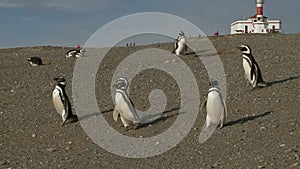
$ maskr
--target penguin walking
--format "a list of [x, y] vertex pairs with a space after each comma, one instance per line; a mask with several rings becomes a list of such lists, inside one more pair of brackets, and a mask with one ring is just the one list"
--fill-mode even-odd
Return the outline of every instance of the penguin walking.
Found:
[[208, 91], [208, 96], [204, 103], [202, 105], [200, 110], [203, 110], [204, 107], [206, 107], [206, 112], [207, 112], [205, 124], [204, 125], [199, 136], [199, 143], [203, 143], [212, 136], [212, 135], [218, 126], [219, 124], [219, 128], [222, 128], [226, 120], [227, 114], [227, 109], [226, 104], [221, 91], [218, 86], [218, 85], [217, 81], [210, 80], [210, 87]]
[[63, 76], [59, 76], [59, 77], [53, 79], [57, 82], [55, 87], [52, 93], [52, 100], [55, 108], [57, 112], [62, 118], [63, 122], [62, 125], [78, 121], [78, 117], [72, 113], [72, 110], [70, 102], [65, 90], [66, 85], [66, 81], [64, 77]]
[[42, 59], [38, 57], [34, 56], [34, 57], [27, 58], [27, 60], [31, 66], [41, 66], [42, 64]]
[[74, 58], [82, 57], [83, 56], [85, 51], [83, 50], [85, 49], [79, 48], [74, 48], [76, 49], [72, 49], [68, 51], [67, 52], [65, 56], [67, 57], [65, 58], [76, 57]]
[[247, 45], [240, 45], [242, 46], [238, 47], [242, 52], [243, 53], [242, 58], [243, 56], [243, 66], [245, 73], [244, 75], [246, 80], [247, 80], [252, 84], [253, 88], [253, 89], [257, 87], [265, 87], [269, 85], [263, 80], [260, 68], [259, 67], [251, 52], [251, 48]]
[[217, 125], [220, 123], [219, 128], [222, 128], [226, 120], [227, 114], [227, 109], [226, 104], [220, 89], [219, 89], [217, 81], [211, 80], [210, 83], [210, 88], [208, 91], [208, 96], [207, 98], [201, 107], [201, 109], [202, 111], [205, 106], [206, 108], [207, 115], [206, 118], [206, 122], [205, 127], [208, 128], [212, 126]]
[[186, 38], [183, 31], [180, 31], [178, 36], [174, 43], [174, 49], [172, 53], [175, 53], [177, 55], [183, 55], [185, 51], [186, 52], [187, 51]]
[[119, 79], [118, 79], [115, 86], [116, 86], [115, 103], [115, 107], [113, 113], [113, 119], [117, 122], [119, 115], [124, 127], [125, 127], [134, 126], [136, 129], [141, 122], [141, 120], [140, 118], [136, 112], [134, 105], [128, 96], [127, 91], [128, 86], [129, 84], [127, 79], [122, 77]]

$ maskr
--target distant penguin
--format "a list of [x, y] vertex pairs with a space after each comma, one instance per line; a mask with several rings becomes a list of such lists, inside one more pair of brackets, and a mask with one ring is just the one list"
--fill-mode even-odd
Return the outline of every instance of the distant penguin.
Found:
[[220, 89], [219, 89], [217, 81], [211, 80], [210, 83], [210, 88], [208, 91], [208, 96], [204, 103], [201, 107], [201, 111], [205, 106], [206, 108], [207, 115], [206, 118], [206, 122], [205, 127], [208, 128], [212, 126], [220, 124], [219, 128], [222, 128], [225, 122], [227, 115], [227, 109], [226, 104]]
[[180, 31], [178, 36], [174, 43], [174, 49], [172, 53], [176, 53], [174, 54], [179, 55], [185, 54], [183, 53], [187, 51], [186, 38], [183, 31]]
[[76, 57], [74, 58], [82, 57], [84, 54], [85, 50], [81, 48], [74, 48], [76, 49], [72, 49], [67, 52], [65, 56], [67, 57], [65, 58]]
[[128, 96], [127, 91], [126, 91], [128, 87], [129, 84], [127, 79], [125, 78], [120, 78], [116, 83], [115, 106], [113, 113], [113, 118], [116, 122], [119, 116], [123, 124], [126, 128], [130, 126], [138, 127], [138, 126], [141, 122], [141, 120], [137, 113], [136, 112], [135, 108], [132, 102]]
[[245, 73], [244, 75], [247, 80], [252, 84], [254, 90], [255, 87], [265, 87], [269, 85], [263, 80], [262, 76], [261, 71], [251, 52], [251, 48], [247, 45], [242, 45], [238, 48], [242, 51], [243, 55], [242, 54], [243, 60], [243, 66]]
[[66, 83], [66, 81], [64, 77], [63, 76], [59, 76], [59, 77], [53, 79], [57, 82], [55, 87], [52, 93], [52, 100], [55, 108], [57, 112], [62, 118], [63, 122], [62, 125], [78, 121], [78, 120], [77, 116], [72, 113], [72, 110], [70, 102], [68, 97], [65, 91]]
[[38, 57], [29, 57], [31, 58], [27, 58], [27, 60], [31, 66], [41, 66], [42, 64], [42, 59]]

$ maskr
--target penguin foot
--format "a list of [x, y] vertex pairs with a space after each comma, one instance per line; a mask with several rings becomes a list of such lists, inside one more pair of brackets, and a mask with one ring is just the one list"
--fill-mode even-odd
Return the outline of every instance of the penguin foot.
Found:
[[75, 115], [73, 116], [72, 116], [66, 120], [62, 123], [62, 126], [66, 124], [75, 122], [79, 121], [77, 116]]
[[269, 84], [265, 82], [261, 82], [263, 83], [258, 83], [257, 86], [260, 87], [265, 87], [269, 86]]

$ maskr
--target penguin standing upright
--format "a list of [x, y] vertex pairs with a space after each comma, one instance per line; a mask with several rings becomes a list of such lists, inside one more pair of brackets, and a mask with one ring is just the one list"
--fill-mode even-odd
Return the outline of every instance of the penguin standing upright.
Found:
[[129, 84], [127, 79], [122, 77], [116, 82], [115, 107], [113, 113], [113, 118], [116, 122], [119, 116], [125, 128], [126, 127], [133, 126], [138, 127], [138, 126], [141, 122], [141, 120], [137, 113], [136, 112], [135, 108], [126, 91], [128, 87]]
[[222, 128], [226, 120], [227, 114], [227, 109], [226, 104], [220, 89], [219, 89], [217, 81], [211, 80], [210, 83], [210, 88], [208, 91], [208, 96], [204, 103], [201, 107], [201, 111], [206, 105], [206, 113], [207, 111], [206, 122], [205, 127], [208, 128], [212, 126], [220, 124], [219, 128]]
[[41, 66], [42, 64], [42, 59], [38, 57], [34, 56], [34, 57], [27, 58], [27, 60], [31, 66]]
[[174, 49], [172, 53], [176, 53], [174, 54], [179, 55], [185, 54], [183, 53], [187, 51], [186, 38], [183, 31], [180, 31], [178, 36], [174, 43]]
[[210, 80], [210, 87], [208, 91], [208, 96], [204, 103], [202, 104], [201, 109], [202, 111], [205, 106], [207, 115], [206, 116], [206, 120], [204, 125], [199, 136], [199, 143], [203, 143], [209, 138], [210, 138], [218, 126], [219, 124], [219, 128], [222, 128], [226, 120], [227, 114], [227, 109], [226, 104], [221, 91], [218, 86], [218, 85], [217, 81]]
[[242, 58], [243, 56], [243, 66], [245, 73], [245, 79], [247, 79], [252, 85], [254, 90], [255, 87], [265, 87], [269, 85], [263, 80], [262, 76], [261, 71], [251, 52], [251, 48], [247, 45], [240, 45], [242, 46], [238, 47], [242, 52], [243, 53]]
[[57, 82], [55, 87], [52, 93], [52, 100], [55, 108], [57, 112], [62, 118], [63, 122], [62, 125], [78, 121], [78, 117], [72, 113], [72, 110], [70, 102], [68, 97], [65, 91], [66, 83], [66, 81], [64, 77], [63, 76], [59, 76], [59, 77], [53, 79]]

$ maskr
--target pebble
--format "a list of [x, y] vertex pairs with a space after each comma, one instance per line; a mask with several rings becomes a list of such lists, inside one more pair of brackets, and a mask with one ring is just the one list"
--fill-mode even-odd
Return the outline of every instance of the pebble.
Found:
[[54, 148], [47, 148], [47, 151], [50, 152], [55, 152], [57, 150]]
[[66, 149], [64, 150], [68, 150], [72, 149], [68, 146], [64, 148]]
[[282, 144], [278, 147], [283, 148], [281, 147], [286, 147], [286, 144]]
[[36, 136], [37, 135], [33, 133], [32, 136], [32, 138], [35, 138]]
[[300, 163], [295, 163], [290, 167], [293, 167], [300, 166]]

